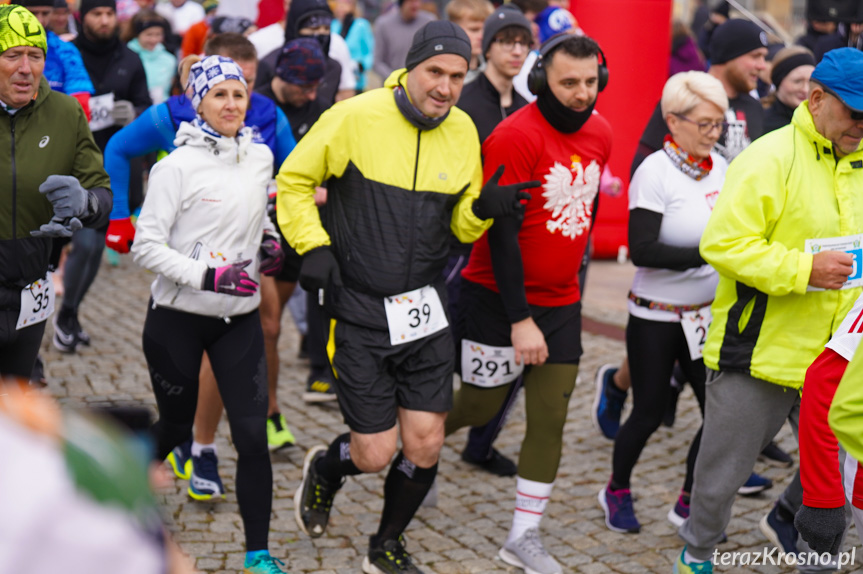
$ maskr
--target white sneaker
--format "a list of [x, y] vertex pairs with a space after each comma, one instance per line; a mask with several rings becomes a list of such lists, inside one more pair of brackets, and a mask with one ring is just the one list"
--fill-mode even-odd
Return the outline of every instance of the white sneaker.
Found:
[[512, 543], [505, 544], [499, 552], [500, 558], [506, 563], [523, 569], [526, 574], [562, 574], [562, 569], [558, 563], [545, 549], [539, 537], [538, 528], [530, 528], [520, 537]]

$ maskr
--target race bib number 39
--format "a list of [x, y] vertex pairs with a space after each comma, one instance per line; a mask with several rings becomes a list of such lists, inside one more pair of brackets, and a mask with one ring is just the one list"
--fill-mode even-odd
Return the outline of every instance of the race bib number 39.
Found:
[[690, 353], [691, 359], [696, 360], [702, 358], [703, 349], [710, 324], [712, 320], [712, 315], [709, 305], [697, 310], [685, 312], [681, 314], [681, 323]]
[[384, 298], [384, 302], [391, 344], [395, 346], [424, 338], [433, 334], [449, 326], [440, 298], [436, 290], [430, 286], [426, 286], [419, 289]]
[[513, 347], [498, 347], [479, 343], [466, 339], [462, 339], [461, 369], [463, 382], [482, 387], [495, 387], [507, 384], [515, 380], [524, 371], [524, 364], [516, 365], [515, 358], [515, 351]]
[[16, 328], [18, 330], [38, 323], [44, 321], [54, 313], [54, 294], [53, 285], [51, 279], [47, 277], [34, 282], [24, 288], [21, 293], [21, 308]]

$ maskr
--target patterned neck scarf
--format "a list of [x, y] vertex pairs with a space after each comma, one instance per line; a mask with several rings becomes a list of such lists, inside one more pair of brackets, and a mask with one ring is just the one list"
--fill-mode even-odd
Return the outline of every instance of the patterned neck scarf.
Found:
[[191, 125], [203, 131], [207, 134], [214, 137], [218, 138], [225, 137], [213, 128], [199, 115], [191, 121]]
[[709, 156], [700, 162], [694, 159], [690, 154], [679, 147], [669, 134], [664, 138], [663, 148], [668, 157], [677, 168], [685, 174], [697, 181], [699, 181], [708, 175], [713, 167], [712, 158]]

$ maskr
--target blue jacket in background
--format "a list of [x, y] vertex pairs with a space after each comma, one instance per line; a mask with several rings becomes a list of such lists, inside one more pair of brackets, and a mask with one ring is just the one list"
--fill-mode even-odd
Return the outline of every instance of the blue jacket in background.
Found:
[[[129, 197], [130, 159], [161, 150], [171, 151], [175, 150], [174, 140], [180, 124], [194, 119], [196, 114], [189, 99], [184, 95], [170, 97], [165, 103], [150, 107], [131, 123], [112, 136], [104, 152], [105, 168], [111, 180], [111, 187], [114, 197], [114, 204], [110, 220], [129, 218]], [[275, 161], [274, 168], [276, 172], [296, 144], [287, 118], [271, 99], [252, 91], [244, 125], [253, 129], [255, 143], [265, 143], [272, 150]]]
[[[354, 18], [345, 39], [349, 49], [351, 59], [359, 64], [357, 68], [357, 90], [363, 90], [366, 85], [366, 72], [372, 69], [374, 50], [374, 36], [369, 21], [363, 18]], [[334, 18], [331, 23], [331, 33], [341, 35], [342, 22]]]
[[47, 30], [47, 43], [48, 49], [46, 55], [45, 67], [43, 73], [51, 89], [68, 95], [85, 92], [93, 95], [95, 91], [78, 49], [75, 45], [62, 40], [53, 32]]

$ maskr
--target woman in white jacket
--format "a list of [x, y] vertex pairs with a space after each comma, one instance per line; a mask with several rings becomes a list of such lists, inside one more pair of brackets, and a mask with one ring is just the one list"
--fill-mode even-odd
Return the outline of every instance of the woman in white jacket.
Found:
[[266, 438], [267, 382], [262, 330], [258, 310], [260, 299], [258, 288], [259, 273], [278, 265], [282, 256], [275, 231], [266, 213], [266, 187], [272, 173], [273, 157], [267, 146], [253, 143], [251, 129], [242, 127], [248, 102], [248, 87], [239, 67], [229, 58], [214, 55], [191, 66], [189, 84], [198, 118], [180, 126], [175, 142], [177, 149], [153, 168], [145, 201], [138, 222], [133, 252], [135, 262], [157, 274], [143, 331], [143, 346], [159, 411], [159, 420], [153, 427], [159, 461], [190, 436], [197, 400], [199, 370], [203, 352], [208, 353], [227, 412], [234, 444], [238, 453], [236, 484], [237, 497], [245, 530], [247, 551], [244, 572], [251, 574], [277, 574], [283, 572], [268, 552], [268, 535], [272, 498], [272, 472]]

